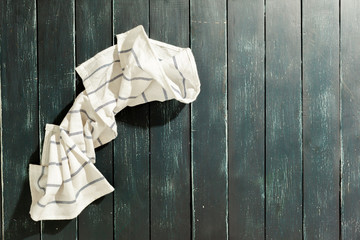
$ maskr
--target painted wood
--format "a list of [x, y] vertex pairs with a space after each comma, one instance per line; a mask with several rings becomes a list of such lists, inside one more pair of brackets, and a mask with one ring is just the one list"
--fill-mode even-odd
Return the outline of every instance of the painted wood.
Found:
[[31, 198], [28, 177], [28, 163], [39, 164], [39, 141], [38, 137], [39, 133], [38, 129], [39, 119], [38, 112], [37, 47], [37, 35], [36, 6], [35, 1], [31, 1], [14, 0], [12, 1], [1, 1], [2, 23], [1, 56], [2, 132], [2, 169], [3, 185], [2, 192], [3, 210], [3, 229], [2, 239], [6, 240], [19, 239], [40, 239], [40, 223], [32, 220], [29, 214], [29, 209], [31, 202]]
[[[133, 107], [129, 107], [119, 112], [116, 116], [116, 121], [118, 133], [118, 137], [114, 140], [114, 185], [115, 189], [114, 198], [114, 223], [115, 239], [150, 239], [150, 233], [149, 182], [149, 104], [144, 104]], [[144, 29], [148, 32], [149, 24], [149, 0], [114, 0], [113, 7], [114, 12], [113, 16], [114, 36], [127, 31], [138, 25], [143, 25]]]
[[[75, 34], [73, 27], [74, 11], [74, 1], [69, 1], [65, 2], [59, 1], [56, 2], [40, 1], [37, 6], [38, 30], [38, 78], [39, 100], [39, 114], [40, 152], [42, 152], [42, 148], [45, 132], [45, 124], [50, 123], [59, 125], [71, 106], [74, 99], [75, 89], [75, 76], [74, 72], [75, 60], [74, 44]], [[56, 238], [67, 239], [75, 239], [77, 235], [76, 226], [76, 219], [70, 221], [66, 220], [60, 221], [42, 221], [42, 239], [54, 239], [54, 234], [56, 234]]]
[[356, 210], [360, 208], [360, 184], [359, 180], [360, 172], [360, 130], [359, 126], [360, 112], [360, 86], [359, 81], [360, 71], [358, 64], [360, 61], [360, 48], [357, 46], [360, 41], [360, 2], [353, 0], [342, 0], [341, 5], [341, 43], [340, 47], [341, 51], [340, 59], [341, 77], [340, 93], [341, 104], [340, 108], [341, 120], [341, 144], [342, 148], [341, 163], [342, 180], [341, 185], [341, 214], [342, 239], [347, 240], [360, 238], [360, 212]]
[[[301, 1], [269, 0], [265, 1], [225, 0], [218, 1], [200, 0], [183, 1], [137, 0], [115, 0], [97, 1], [83, 0], [60, 2], [9, 0], [0, 2], [1, 115], [2, 195], [2, 239], [191, 239], [356, 239], [360, 237], [359, 228], [360, 214], [355, 210], [359, 207], [359, 111], [360, 93], [358, 75], [360, 29], [358, 24], [360, 5], [356, 0]], [[74, 67], [114, 43], [115, 35], [127, 31], [141, 23], [152, 38], [185, 47], [190, 46], [194, 52], [202, 86], [199, 98], [190, 106], [175, 102], [145, 104], [123, 110], [116, 117], [119, 136], [112, 142], [97, 150], [97, 167], [115, 187], [115, 192], [96, 201], [83, 210], [78, 220], [33, 222], [29, 215], [31, 198], [28, 180], [28, 163], [39, 164], [45, 124], [49, 122], [59, 124], [72, 104], [74, 97], [84, 89], [80, 78], [75, 79]]]
[[303, 98], [304, 141], [304, 239], [339, 239], [339, 233], [339, 168], [340, 157], [339, 110], [339, 4], [338, 0], [325, 1], [308, 0], [303, 3]]
[[264, 184], [264, 165], [265, 153], [264, 148], [265, 126], [264, 63], [265, 52], [264, 35], [264, 0], [249, 1], [243, 0], [233, 0], [228, 2], [228, 101], [229, 147], [228, 151], [229, 159], [229, 239], [264, 239], [264, 201], [265, 197]]
[[201, 92], [196, 101], [192, 104], [191, 111], [192, 181], [193, 220], [192, 225], [193, 239], [227, 239], [228, 235], [228, 183], [227, 138], [227, 78], [226, 9], [226, 1], [190, 0], [191, 32], [191, 45], [197, 64], [198, 71], [201, 83]]
[[[112, 2], [111, 0], [102, 1], [76, 0], [76, 65], [80, 64], [92, 57], [97, 53], [111, 46], [112, 44], [112, 20], [111, 16]], [[113, 235], [113, 192], [101, 198], [96, 200], [82, 211], [78, 218], [78, 234], [80, 239], [112, 239]], [[108, 181], [113, 185], [113, 143], [111, 142], [103, 146], [96, 149], [96, 161], [95, 165]], [[82, 81], [78, 76], [77, 89], [77, 93], [81, 92], [84, 88]]]
[[[2, 132], [2, 103], [1, 86], [0, 89], [0, 137], [0, 164], [0, 181], [1, 179], [0, 189], [1, 193], [0, 204], [2, 207], [3, 197], [3, 173], [2, 169], [3, 157], [3, 146], [2, 141], [3, 143]], [[0, 84], [2, 83], [1, 78], [2, 80], [2, 69], [3, 63], [2, 58], [2, 44], [3, 20], [3, 13], [5, 12], [0, 10], [0, 23], [1, 21], [0, 28], [0, 77]], [[3, 238], [4, 238], [3, 231], [3, 223], [4, 219], [3, 208], [1, 208], [0, 212], [1, 216], [0, 225], [0, 233], [2, 237]], [[4, 10], [4, 7], [2, 3], [0, 3], [0, 8]]]
[[266, 239], [302, 239], [302, 125], [301, 108], [302, 104], [301, 95], [301, 28], [300, 1], [273, 0], [266, 2], [266, 95], [266, 137], [265, 141], [266, 157], [266, 218], [265, 223]]
[[[161, 103], [155, 102], [150, 104], [150, 118], [151, 178], [151, 239], [191, 239], [191, 213], [190, 156], [190, 115], [189, 106], [173, 100]], [[185, 0], [171, 0], [165, 2], [161, 0], [150, 0], [150, 37], [154, 39], [158, 40], [178, 46], [185, 47], [189, 47], [189, 1]]]

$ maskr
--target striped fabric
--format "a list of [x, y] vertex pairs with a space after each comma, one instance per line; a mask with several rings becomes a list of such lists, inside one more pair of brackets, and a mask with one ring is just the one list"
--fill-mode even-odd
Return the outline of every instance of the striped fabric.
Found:
[[117, 35], [117, 44], [102, 51], [76, 68], [77, 72], [83, 80], [85, 90], [77, 96], [71, 108], [59, 126], [47, 123], [40, 165], [29, 164], [29, 176], [32, 201], [30, 213], [33, 220], [72, 219], [79, 215], [82, 210], [94, 200], [115, 190], [95, 166], [95, 148], [105, 144], [117, 137], [117, 130], [115, 115], [127, 106], [133, 106], [153, 101], [163, 101], [174, 99], [184, 103], [189, 103], [195, 100], [200, 91], [200, 83], [193, 54], [189, 48], [181, 48], [148, 38], [142, 26], [138, 26], [124, 33]]

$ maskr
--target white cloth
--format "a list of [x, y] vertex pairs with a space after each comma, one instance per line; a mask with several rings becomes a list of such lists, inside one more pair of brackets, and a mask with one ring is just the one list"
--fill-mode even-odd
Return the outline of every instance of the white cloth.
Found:
[[72, 219], [79, 215], [82, 210], [94, 200], [113, 191], [113, 188], [95, 166], [95, 148], [107, 143], [117, 137], [117, 130], [115, 115], [127, 106], [133, 106], [152, 101], [163, 101], [174, 99], [184, 103], [189, 103], [195, 100], [200, 91], [200, 83], [193, 54], [189, 48], [181, 48], [148, 38], [142, 26], [137, 26], [127, 32], [117, 35], [117, 44], [102, 51], [76, 68], [77, 72], [83, 80], [85, 90], [77, 96], [72, 107], [59, 126], [47, 123], [40, 165], [29, 164], [29, 177], [32, 200], [30, 211], [31, 218], [36, 221], [54, 219]]

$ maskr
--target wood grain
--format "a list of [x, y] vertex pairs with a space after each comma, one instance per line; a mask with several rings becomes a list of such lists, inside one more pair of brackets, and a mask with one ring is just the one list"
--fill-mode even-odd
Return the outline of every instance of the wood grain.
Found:
[[[119, 112], [116, 117], [116, 121], [118, 132], [118, 136], [114, 141], [114, 185], [115, 183], [114, 201], [115, 213], [114, 211], [115, 233], [115, 239], [150, 239], [149, 175], [149, 104], [145, 104], [134, 107], [129, 107]], [[113, 5], [114, 13], [113, 17], [114, 31], [114, 36], [127, 31], [139, 25], [143, 25], [144, 29], [148, 32], [149, 24], [149, 0], [115, 0]]]
[[[150, 124], [151, 174], [151, 239], [191, 239], [191, 225], [190, 158], [190, 117], [189, 106], [174, 100], [161, 103], [155, 102], [150, 104]], [[161, 0], [150, 0], [150, 37], [164, 42], [183, 47], [189, 47], [189, 1], [185, 0], [171, 0], [165, 2]]]
[[39, 131], [38, 98], [37, 57], [37, 36], [36, 6], [35, 1], [31, 1], [13, 0], [14, 1], [1, 1], [2, 23], [1, 56], [1, 69], [2, 135], [4, 141], [2, 141], [2, 170], [3, 186], [2, 191], [3, 211], [3, 232], [2, 236], [4, 240], [21, 239], [40, 239], [40, 222], [35, 222], [30, 218], [29, 211], [31, 203], [31, 198], [29, 184], [28, 167], [29, 163], [39, 164]]
[[360, 182], [358, 181], [360, 174], [360, 105], [360, 86], [359, 81], [360, 71], [358, 64], [360, 61], [360, 48], [357, 46], [360, 41], [360, 2], [352, 0], [343, 0], [341, 3], [341, 46], [340, 44], [341, 54], [340, 64], [341, 72], [341, 86], [340, 84], [341, 108], [341, 143], [342, 147], [341, 164], [342, 173], [341, 192], [341, 215], [342, 239], [360, 239], [360, 212], [355, 209], [360, 209]]
[[264, 35], [264, 4], [262, 0], [253, 1], [235, 0], [228, 2], [228, 90], [229, 147], [228, 151], [229, 157], [229, 239], [264, 239], [264, 201], [265, 197], [264, 184], [265, 153], [264, 149], [265, 125], [264, 63], [265, 52]]
[[[50, 123], [59, 125], [69, 109], [74, 99], [75, 89], [75, 75], [74, 71], [75, 61], [74, 41], [75, 37], [75, 33], [73, 28], [74, 12], [74, 1], [68, 1], [66, 2], [58, 1], [54, 3], [47, 1], [38, 1], [38, 54], [39, 110], [40, 152], [42, 152], [42, 148], [44, 137], [46, 124]], [[54, 239], [53, 235], [56, 234], [56, 238], [69, 239], [74, 239], [77, 235], [76, 225], [78, 221], [74, 220], [54, 221], [42, 221], [42, 239]]]
[[339, 172], [340, 152], [339, 113], [339, 4], [337, 0], [323, 2], [311, 0], [303, 2], [303, 98], [304, 106], [303, 110], [304, 122], [304, 233], [304, 239], [339, 239]]
[[[0, 4], [0, 23], [1, 137], [1, 189], [2, 239], [276, 239], [360, 239], [360, 182], [360, 138], [359, 117], [360, 89], [359, 85], [360, 39], [360, 4], [357, 0], [301, 1], [273, 0], [217, 0], [108, 0], [102, 1], [86, 0], [49, 2], [42, 0], [2, 0]], [[28, 163], [39, 164], [45, 123], [59, 124], [72, 104], [74, 99], [85, 87], [73, 68], [116, 42], [115, 36], [141, 24], [152, 38], [183, 47], [191, 47], [195, 56], [201, 83], [201, 94], [191, 106], [174, 101], [145, 104], [122, 110], [116, 117], [118, 136], [114, 141], [96, 150], [96, 166], [115, 188], [115, 192], [99, 199], [85, 208], [77, 220], [33, 222], [29, 215], [31, 199], [28, 177]]]
[[228, 173], [227, 150], [227, 81], [226, 8], [226, 1], [194, 0], [190, 2], [191, 26], [191, 45], [197, 64], [201, 84], [201, 92], [196, 100], [192, 105], [191, 127], [192, 145], [192, 158], [193, 228], [193, 239], [226, 239], [228, 236], [228, 225], [227, 221], [228, 215], [227, 201], [228, 195]]
[[300, 1], [275, 0], [266, 2], [266, 97], [266, 176], [266, 239], [302, 239], [302, 125], [301, 108], [302, 104], [301, 93], [301, 28]]
[[[102, 1], [76, 0], [76, 58], [77, 66], [96, 54], [112, 45], [112, 20], [111, 16], [112, 2], [111, 0]], [[113, 239], [113, 193], [111, 193], [95, 201], [84, 209], [78, 218], [78, 234], [80, 239]], [[96, 161], [95, 165], [108, 181], [113, 185], [113, 143], [111, 142], [97, 149], [96, 150]], [[85, 88], [82, 84], [82, 80], [78, 77], [77, 88], [77, 93], [79, 93]]]

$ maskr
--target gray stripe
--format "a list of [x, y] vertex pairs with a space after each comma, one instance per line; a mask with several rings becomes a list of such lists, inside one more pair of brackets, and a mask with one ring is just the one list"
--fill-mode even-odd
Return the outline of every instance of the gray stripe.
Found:
[[97, 140], [100, 144], [101, 145], [103, 145], [99, 137]]
[[62, 161], [68, 160], [68, 157], [64, 156], [66, 157], [62, 157], [61, 160]]
[[178, 67], [175, 56], [172, 57], [172, 58], [176, 69], [179, 70]]
[[63, 181], [63, 183], [66, 183], [71, 181], [73, 179], [71, 177]]
[[49, 166], [52, 165], [60, 166], [63, 164], [60, 162], [49, 162], [48, 166], [49, 164]]
[[68, 149], [67, 148], [66, 154], [67, 154], [76, 147], [76, 144], [73, 145], [73, 146]]
[[183, 86], [184, 90], [183, 88], [184, 94], [184, 98], [188, 97], [187, 96], [187, 94], [185, 84], [185, 78], [183, 78]]
[[114, 121], [110, 127], [110, 128], [114, 128], [112, 127], [114, 126], [116, 122]]
[[85, 185], [81, 188], [79, 189], [75, 196], [76, 200], [77, 199], [81, 191], [88, 187], [89, 186], [104, 179], [104, 177], [100, 177], [100, 178], [94, 180]]
[[44, 205], [43, 205], [38, 202], [37, 201], [37, 205], [44, 208], [46, 206]]
[[128, 81], [138, 80], [142, 80], [149, 81], [154, 79], [151, 78], [140, 77], [130, 78], [126, 77], [124, 73], [123, 78]]
[[118, 53], [126, 53], [131, 51], [132, 49], [131, 47], [130, 49], [118, 51]]
[[94, 128], [91, 124], [92, 129], [91, 130], [91, 134], [93, 134], [94, 130]]
[[40, 186], [40, 181], [42, 177], [44, 174], [44, 168], [46, 167], [42, 166], [42, 170], [41, 174], [38, 179], [37, 183], [38, 187], [44, 191], [45, 194], [46, 190], [45, 188]]
[[[60, 130], [65, 132], [65, 133], [69, 134], [69, 131], [65, 129], [61, 128], [60, 129]], [[61, 135], [60, 138], [62, 139]]]
[[90, 117], [86, 111], [82, 109], [78, 110], [71, 110], [67, 113], [73, 114], [71, 113], [79, 113], [80, 112], [85, 114], [91, 121], [95, 122], [96, 121], [91, 118]]
[[177, 89], [172, 86], [170, 87], [175, 91], [180, 95], [181, 95], [181, 92]]
[[84, 134], [84, 137], [87, 139], [92, 139], [92, 136], [90, 136], [92, 135], [88, 136]]
[[72, 136], [82, 134], [83, 132], [84, 131], [80, 131], [76, 132], [68, 133], [68, 136]]
[[142, 96], [144, 100], [146, 104], [148, 101], [143, 91]]
[[166, 90], [163, 88], [162, 88], [165, 99], [166, 100], [168, 100], [168, 96]]
[[60, 142], [52, 141], [51, 139], [50, 143], [58, 145], [60, 145]]
[[75, 172], [71, 174], [71, 177], [73, 177], [77, 175], [84, 167], [85, 166], [89, 163], [91, 162], [87, 161], [83, 163]]
[[66, 204], [70, 204], [75, 203], [80, 193], [89, 186], [104, 179], [104, 177], [100, 177], [100, 178], [94, 180], [88, 183], [79, 189], [75, 196], [75, 199], [70, 201], [62, 200], [57, 200], [49, 202], [48, 203], [44, 205], [39, 202], [36, 203], [39, 205], [39, 206], [44, 208], [46, 205], [54, 203]]
[[122, 73], [118, 75], [111, 79], [107, 81], [106, 81], [102, 84], [96, 89], [86, 94], [90, 95], [96, 92], [109, 83], [121, 77], [122, 76], [124, 75]]
[[116, 62], [120, 62], [120, 60], [116, 60], [110, 63], [106, 64], [105, 64], [101, 66], [98, 68], [87, 77], [84, 79], [83, 78], [83, 82], [90, 78], [91, 76], [101, 69], [105, 67], [109, 66], [114, 63]]
[[91, 163], [90, 159], [96, 159], [93, 157], [89, 158], [88, 156], [89, 161], [84, 162], [75, 172], [70, 175], [70, 178], [63, 181], [65, 183], [71, 181], [71, 179], [79, 173], [87, 164]]
[[134, 57], [138, 67], [143, 70], [140, 64], [136, 54], [134, 50], [132, 49], [131, 51]]
[[183, 82], [184, 94], [184, 98], [186, 98], [187, 92], [186, 94], [185, 82], [185, 78], [180, 70], [179, 70], [175, 56], [173, 56], [173, 61], [176, 69], [177, 69], [179, 73], [182, 78]]
[[134, 99], [138, 97], [136, 96], [123, 97], [119, 96], [118, 98], [121, 100]]
[[95, 109], [95, 112], [99, 111], [100, 109], [112, 103], [115, 103], [116, 101], [116, 99], [112, 100], [99, 106], [99, 107]]
[[59, 187], [63, 184], [46, 184], [47, 187]]

